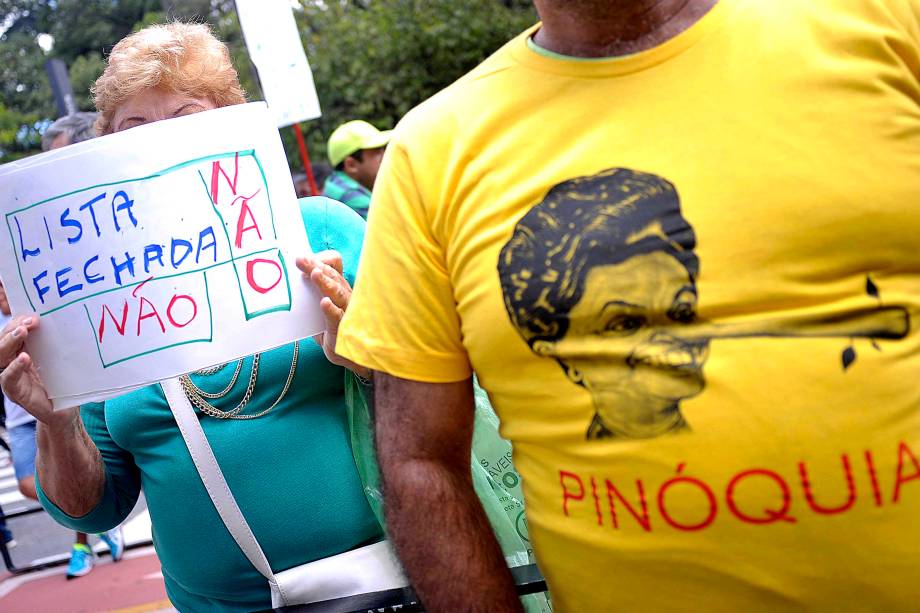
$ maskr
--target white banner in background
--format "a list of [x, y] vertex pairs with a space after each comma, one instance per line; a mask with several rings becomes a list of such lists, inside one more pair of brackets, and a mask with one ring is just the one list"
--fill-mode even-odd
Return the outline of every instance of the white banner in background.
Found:
[[117, 395], [133, 388], [302, 339], [323, 330], [318, 296], [296, 268], [294, 260], [310, 251], [280, 138], [264, 102], [228, 107], [138, 127], [0, 167], [0, 208], [8, 239], [0, 240], [0, 271], [14, 314], [39, 312], [41, 326], [26, 346], [39, 367], [56, 409]]
[[257, 70], [262, 91], [279, 127], [314, 119], [321, 116], [320, 106], [311, 71], [294, 17], [290, 0], [236, 0], [237, 13], [248, 51]]

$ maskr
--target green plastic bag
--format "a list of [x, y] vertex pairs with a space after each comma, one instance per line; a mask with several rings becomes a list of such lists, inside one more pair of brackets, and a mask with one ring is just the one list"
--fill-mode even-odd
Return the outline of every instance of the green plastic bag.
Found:
[[383, 500], [379, 469], [376, 459], [372, 416], [361, 384], [350, 371], [346, 371], [345, 388], [346, 405], [352, 450], [357, 469], [363, 485], [365, 495], [372, 510], [381, 526], [386, 529], [383, 509]]
[[[485, 393], [474, 379], [474, 389], [476, 405], [471, 466], [473, 485], [510, 568], [535, 563], [528, 536], [520, 478], [512, 463], [512, 446], [498, 434], [499, 421]], [[382, 491], [374, 444], [372, 415], [361, 385], [351, 373], [347, 373], [345, 391], [352, 447], [356, 465], [364, 486], [364, 492], [371, 507], [381, 525], [385, 528]], [[528, 613], [552, 613], [552, 607], [548, 594], [537, 594], [523, 597], [522, 601]]]

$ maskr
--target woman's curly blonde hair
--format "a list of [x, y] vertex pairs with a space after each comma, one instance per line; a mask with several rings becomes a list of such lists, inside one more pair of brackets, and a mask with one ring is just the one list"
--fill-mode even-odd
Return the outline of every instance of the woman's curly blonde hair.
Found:
[[237, 73], [231, 62], [228, 48], [213, 35], [207, 25], [177, 22], [164, 25], [150, 26], [126, 37], [116, 44], [108, 58], [106, 69], [91, 89], [95, 104], [100, 114], [94, 126], [99, 136], [113, 132], [112, 120], [116, 109], [128, 98], [150, 88], [158, 87], [190, 96], [208, 98], [218, 107], [245, 103], [245, 94], [240, 85]]

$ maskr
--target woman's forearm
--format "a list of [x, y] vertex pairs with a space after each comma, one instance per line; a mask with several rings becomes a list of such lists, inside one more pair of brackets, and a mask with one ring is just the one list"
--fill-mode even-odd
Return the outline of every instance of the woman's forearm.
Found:
[[100, 503], [104, 486], [104, 466], [100, 453], [85, 430], [78, 410], [69, 411], [67, 416], [49, 423], [39, 422], [36, 435], [38, 451], [36, 465], [39, 482], [46, 497], [62, 511], [72, 517], [83, 517]]

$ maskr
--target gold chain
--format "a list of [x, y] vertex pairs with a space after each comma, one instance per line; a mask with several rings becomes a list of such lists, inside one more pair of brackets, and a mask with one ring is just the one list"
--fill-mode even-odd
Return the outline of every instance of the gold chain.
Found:
[[214, 374], [219, 371], [226, 367], [228, 363], [224, 363], [218, 365], [194, 371], [192, 374], [205, 376], [209, 375]]
[[[235, 371], [228, 385], [222, 390], [216, 393], [207, 393], [192, 382], [190, 376], [186, 376], [190, 385], [194, 389], [197, 394], [205, 398], [212, 399], [218, 399], [227, 395], [236, 383], [243, 364], [243, 359], [240, 359], [237, 363]], [[212, 374], [218, 370], [210, 371], [212, 372], [197, 371], [193, 374], [208, 375]], [[216, 368], [219, 369], [224, 368], [221, 366]], [[209, 371], [212, 369], [204, 369]]]
[[197, 386], [196, 387], [187, 374], [180, 377], [180, 381], [190, 401], [205, 413], [214, 417], [221, 418], [230, 418], [240, 413], [250, 400], [254, 389], [259, 367], [261, 355], [257, 353], [253, 357], [252, 367], [250, 377], [243, 398], [237, 406], [228, 411], [224, 411], [217, 408], [212, 405], [205, 399], [206, 397]]
[[223, 411], [212, 405], [199, 393], [199, 389], [191, 381], [189, 375], [183, 375], [180, 379], [183, 389], [190, 401], [204, 413], [210, 416], [220, 419], [252, 419], [263, 416], [275, 408], [285, 396], [289, 389], [295, 373], [299, 354], [299, 342], [295, 342], [291, 366], [286, 382], [278, 398], [265, 410], [252, 414], [239, 414], [248, 403], [254, 391], [256, 376], [259, 364], [260, 354], [254, 355], [253, 370], [249, 384], [242, 400], [235, 408], [229, 411]]

